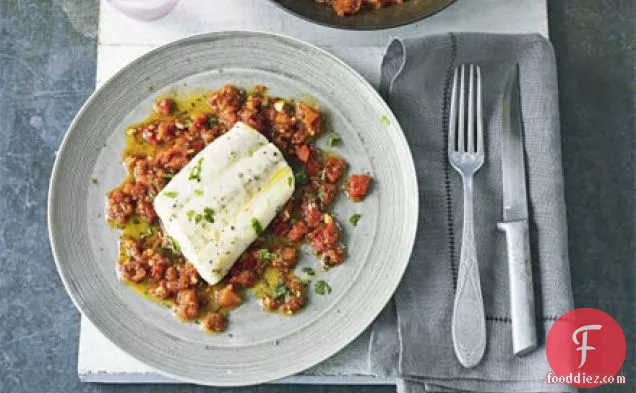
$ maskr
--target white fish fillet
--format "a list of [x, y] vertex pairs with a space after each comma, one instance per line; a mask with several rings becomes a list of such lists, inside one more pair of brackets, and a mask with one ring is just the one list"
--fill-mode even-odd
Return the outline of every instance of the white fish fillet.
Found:
[[266, 228], [292, 195], [295, 187], [293, 172], [278, 148], [257, 131], [240, 122], [229, 131], [204, 148], [177, 174], [155, 198], [154, 207], [168, 235], [177, 241], [185, 258], [193, 264], [203, 279], [210, 284], [218, 283], [227, 273], [237, 259], [258, 236], [258, 228]]

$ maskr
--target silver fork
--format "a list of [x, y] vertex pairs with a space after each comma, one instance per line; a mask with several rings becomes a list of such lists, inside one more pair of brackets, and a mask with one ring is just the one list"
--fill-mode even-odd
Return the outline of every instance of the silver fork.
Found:
[[448, 154], [450, 163], [461, 176], [463, 182], [464, 204], [463, 230], [459, 268], [452, 323], [452, 336], [456, 355], [463, 367], [474, 367], [482, 360], [486, 344], [486, 330], [484, 309], [474, 235], [473, 210], [473, 176], [482, 165], [485, 157], [483, 138], [481, 84], [481, 72], [479, 66], [463, 64], [455, 69], [451, 100], [448, 145]]

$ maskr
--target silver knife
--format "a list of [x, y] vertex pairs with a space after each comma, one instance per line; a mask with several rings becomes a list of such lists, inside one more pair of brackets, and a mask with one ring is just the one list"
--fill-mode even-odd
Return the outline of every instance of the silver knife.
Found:
[[533, 292], [529, 229], [529, 220], [526, 185], [523, 139], [523, 127], [520, 97], [519, 76], [518, 64], [507, 82], [503, 101], [502, 124], [502, 162], [503, 184], [503, 222], [498, 223], [497, 227], [506, 234], [509, 277], [512, 330], [513, 351], [517, 356], [523, 355], [535, 349], [537, 345], [534, 298]]

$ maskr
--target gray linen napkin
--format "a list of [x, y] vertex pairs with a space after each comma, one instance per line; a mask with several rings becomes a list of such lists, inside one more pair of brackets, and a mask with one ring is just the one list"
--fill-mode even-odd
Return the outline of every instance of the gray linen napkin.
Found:
[[[554, 321], [573, 306], [567, 250], [567, 232], [561, 160], [556, 69], [553, 49], [549, 41], [537, 35], [497, 35], [462, 33], [392, 41], [383, 60], [381, 90], [402, 125], [413, 153], [420, 189], [420, 212], [418, 234], [409, 266], [392, 304], [380, 316], [373, 327], [370, 349], [371, 370], [379, 375], [398, 375], [398, 391], [411, 393], [429, 391], [511, 392], [536, 392], [573, 391], [570, 387], [546, 384], [546, 375], [550, 370], [543, 345], [546, 335]], [[451, 338], [451, 320], [461, 242], [463, 192], [460, 178], [447, 161], [447, 124], [452, 73], [455, 66], [462, 63], [477, 63], [482, 68], [486, 160], [474, 179], [474, 195], [477, 248], [487, 324], [487, 346], [484, 358], [476, 368], [464, 369], [456, 359]], [[507, 264], [504, 234], [496, 230], [496, 223], [502, 220], [501, 130], [499, 125], [504, 82], [519, 62], [529, 199], [531, 248], [534, 273], [538, 337], [541, 347], [525, 357], [515, 357], [512, 351]]]

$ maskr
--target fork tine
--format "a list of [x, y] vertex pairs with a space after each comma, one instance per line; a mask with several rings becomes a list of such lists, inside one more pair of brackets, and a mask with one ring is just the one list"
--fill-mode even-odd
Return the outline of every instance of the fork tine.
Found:
[[484, 153], [484, 146], [483, 125], [482, 110], [483, 112], [482, 103], [482, 97], [481, 74], [481, 70], [479, 66], [476, 66], [476, 74], [477, 84], [476, 101], [477, 99], [476, 107], [476, 125], [477, 133], [476, 131], [477, 141], [477, 153], [482, 154]]
[[450, 110], [450, 115], [448, 127], [448, 148], [449, 152], [455, 151], [457, 150], [456, 146], [457, 146], [456, 140], [457, 132], [457, 99], [458, 77], [458, 68], [456, 68], [454, 73], [452, 89], [451, 97]]
[[465, 149], [464, 139], [465, 135], [465, 75], [466, 67], [463, 63], [460, 70], [459, 105], [459, 114], [457, 135], [458, 139], [458, 146], [457, 150], [461, 152], [466, 150]]
[[469, 80], [468, 105], [467, 128], [466, 132], [467, 136], [467, 147], [466, 151], [470, 153], [475, 152], [474, 134], [475, 130], [474, 123], [475, 125], [475, 84], [474, 69], [475, 67], [472, 63], [469, 67]]

